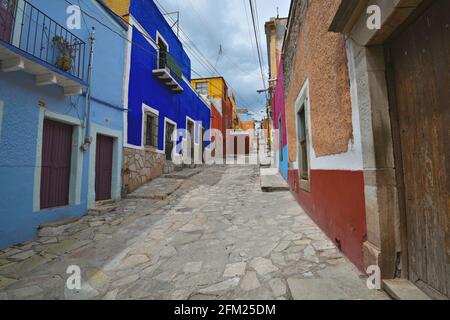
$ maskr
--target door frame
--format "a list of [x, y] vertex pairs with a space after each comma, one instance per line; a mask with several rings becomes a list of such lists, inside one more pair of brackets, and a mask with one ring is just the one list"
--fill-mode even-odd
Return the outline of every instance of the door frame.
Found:
[[123, 138], [121, 131], [116, 130], [98, 125], [99, 124], [91, 123], [91, 132], [90, 134], [93, 138], [89, 151], [89, 162], [88, 195], [88, 209], [94, 208], [96, 203], [95, 187], [96, 171], [96, 158], [97, 136], [99, 134], [113, 138], [113, 155], [112, 176], [111, 187], [112, 185], [111, 196], [112, 200], [117, 201], [121, 199], [122, 175], [123, 150], [122, 145]]
[[[406, 206], [406, 195], [402, 145], [401, 143], [400, 118], [397, 102], [395, 75], [394, 67], [391, 63], [390, 51], [392, 43], [395, 42], [402, 33], [404, 31], [417, 21], [435, 2], [426, 0], [412, 13], [405, 22], [398, 27], [395, 31], [385, 42], [383, 46], [384, 52], [384, 57], [386, 72], [386, 82], [392, 130], [393, 150], [395, 169], [395, 177], [397, 186], [398, 202], [398, 209], [400, 213], [400, 222], [399, 231], [401, 239], [402, 251], [401, 250], [402, 262], [402, 277], [411, 279], [410, 272], [410, 257], [408, 239], [411, 231], [408, 228], [408, 222]], [[444, 296], [422, 280], [418, 281], [421, 282], [420, 288], [430, 295], [443, 297]], [[446, 129], [443, 125], [442, 130], [449, 132], [450, 126], [447, 122]], [[448, 196], [450, 196], [450, 190], [447, 190]], [[450, 211], [450, 202], [449, 204], [449, 213]]]
[[49, 111], [44, 108], [40, 108], [37, 132], [36, 154], [33, 191], [33, 212], [41, 212], [50, 210], [52, 209], [47, 209], [41, 210], [40, 198], [41, 186], [42, 157], [44, 120], [47, 119], [67, 124], [73, 126], [73, 134], [72, 139], [73, 143], [71, 161], [69, 197], [69, 202], [68, 206], [74, 206], [82, 204], [81, 203], [82, 172], [83, 168], [83, 153], [80, 147], [81, 147], [83, 139], [83, 132], [80, 120], [77, 118]]
[[[388, 66], [385, 55], [385, 48], [392, 36], [401, 31], [408, 23], [412, 23], [432, 4], [434, 0], [418, 0], [407, 8], [380, 0], [374, 0], [372, 4], [381, 7], [382, 24], [380, 29], [367, 30], [365, 6], [359, 7], [348, 3], [352, 14], [345, 14], [346, 10], [339, 10], [334, 19], [330, 30], [346, 34], [346, 46], [350, 73], [352, 102], [359, 111], [362, 148], [367, 228], [367, 240], [363, 245], [364, 266], [379, 265], [382, 279], [409, 278], [408, 270], [407, 239], [405, 230], [406, 218], [400, 199], [403, 186], [399, 182], [398, 176], [403, 173], [395, 166], [398, 159], [398, 141], [396, 137], [395, 116], [392, 112], [393, 105], [388, 96]], [[348, 9], [344, 2], [341, 7]]]

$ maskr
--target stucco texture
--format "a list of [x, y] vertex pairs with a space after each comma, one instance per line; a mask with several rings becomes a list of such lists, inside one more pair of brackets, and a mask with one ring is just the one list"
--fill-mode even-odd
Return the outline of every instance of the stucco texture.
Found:
[[292, 77], [286, 92], [286, 112], [289, 147], [289, 155], [290, 161], [295, 161], [297, 156], [295, 103], [299, 93], [307, 79], [309, 79], [310, 113], [311, 119], [311, 136], [312, 146], [317, 156], [324, 156], [348, 152], [349, 142], [353, 135], [349, 76], [348, 71], [345, 43], [343, 35], [328, 32], [328, 28], [334, 15], [338, 8], [341, 0], [316, 0], [308, 2], [308, 6], [303, 19], [296, 17], [293, 23], [301, 23], [297, 39], [297, 45], [287, 50], [294, 50], [294, 60], [290, 63], [285, 63], [286, 70]]

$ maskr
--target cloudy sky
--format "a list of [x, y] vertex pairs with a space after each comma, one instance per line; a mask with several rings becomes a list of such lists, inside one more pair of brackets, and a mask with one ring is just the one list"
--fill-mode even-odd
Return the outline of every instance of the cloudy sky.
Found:
[[[221, 74], [226, 80], [236, 93], [239, 107], [249, 108], [256, 113], [265, 109], [265, 96], [255, 92], [263, 87], [256, 48], [255, 39], [248, 0], [229, 0], [225, 1], [209, 0], [158, 0], [157, 2], [168, 12], [180, 11], [181, 31], [181, 39], [189, 43], [184, 46], [192, 61], [193, 78], [198, 77], [215, 76], [211, 68], [207, 68], [201, 58], [188, 47], [196, 47]], [[262, 48], [264, 73], [267, 81], [268, 71], [266, 41], [264, 23], [277, 15], [277, 6], [281, 17], [288, 16], [290, 0], [256, 0], [258, 13], [261, 44]], [[222, 46], [222, 54], [218, 54]]]

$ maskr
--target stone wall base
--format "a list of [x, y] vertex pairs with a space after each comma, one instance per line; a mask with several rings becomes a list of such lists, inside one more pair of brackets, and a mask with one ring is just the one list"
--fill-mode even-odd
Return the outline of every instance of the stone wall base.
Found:
[[123, 185], [122, 192], [124, 197], [146, 183], [160, 176], [165, 173], [169, 173], [175, 170], [172, 163], [166, 160], [166, 156], [152, 149], [142, 149], [124, 148], [124, 162]]

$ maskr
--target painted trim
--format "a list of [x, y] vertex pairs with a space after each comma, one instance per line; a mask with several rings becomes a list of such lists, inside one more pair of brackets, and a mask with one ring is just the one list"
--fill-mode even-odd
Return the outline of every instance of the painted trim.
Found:
[[49, 119], [73, 126], [73, 134], [72, 139], [73, 143], [72, 150], [70, 175], [69, 200], [68, 206], [73, 206], [81, 204], [82, 173], [83, 167], [83, 153], [81, 149], [81, 146], [83, 142], [83, 134], [82, 123], [79, 119], [69, 116], [52, 112], [40, 107], [39, 113], [37, 139], [36, 148], [36, 156], [33, 193], [33, 212], [41, 212], [40, 201], [42, 161], [43, 134], [44, 120]]
[[131, 14], [129, 17], [129, 24], [137, 29], [150, 45], [156, 50], [158, 50], [158, 46], [154, 39], [152, 38], [142, 26]]
[[0, 140], [1, 138], [2, 130], [3, 116], [4, 102], [2, 101], [0, 101]]
[[96, 165], [96, 158], [97, 136], [98, 134], [108, 136], [114, 138], [113, 153], [112, 187], [111, 194], [112, 199], [117, 201], [121, 199], [121, 189], [122, 185], [121, 180], [123, 149], [122, 132], [101, 126], [97, 124], [93, 123], [91, 129], [93, 140], [89, 152], [89, 164], [88, 199], [88, 209], [95, 207], [95, 200], [96, 196], [95, 191]]
[[[298, 169], [298, 173], [300, 182], [300, 187], [307, 192], [311, 192], [311, 156], [310, 158], [311, 150], [311, 138], [310, 134], [311, 130], [310, 105], [309, 90], [309, 79], [307, 79], [304, 84], [296, 100], [295, 109], [295, 116], [297, 143], [297, 154], [296, 165]], [[307, 149], [308, 175], [308, 180], [303, 179], [301, 178], [300, 161], [300, 144], [298, 140], [299, 127], [298, 114], [303, 108], [305, 111], [305, 125]]]
[[[133, 27], [128, 28], [126, 47], [125, 45], [125, 64], [123, 95], [124, 109], [128, 111], [129, 109], [129, 87], [130, 83], [131, 61], [132, 46], [133, 32]], [[128, 143], [128, 113], [124, 111], [123, 118], [123, 136], [124, 148]]]

